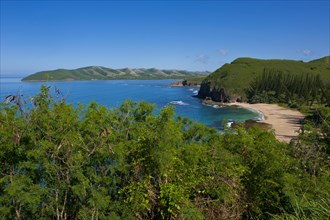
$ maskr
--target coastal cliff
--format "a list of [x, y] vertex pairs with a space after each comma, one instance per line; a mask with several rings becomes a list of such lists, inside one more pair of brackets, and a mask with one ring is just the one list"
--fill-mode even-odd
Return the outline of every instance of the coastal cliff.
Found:
[[214, 85], [212, 88], [211, 83], [212, 82], [203, 82], [201, 85], [200, 89], [197, 96], [198, 97], [202, 99], [206, 99], [209, 98], [212, 100], [216, 102], [230, 102], [230, 98], [225, 92], [224, 88], [216, 88]]

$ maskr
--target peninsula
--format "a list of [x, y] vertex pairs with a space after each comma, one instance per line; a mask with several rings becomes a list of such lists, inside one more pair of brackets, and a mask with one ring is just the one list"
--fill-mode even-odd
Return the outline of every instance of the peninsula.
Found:
[[[264, 116], [263, 122], [269, 124], [274, 131], [276, 138], [281, 141], [289, 143], [291, 139], [298, 136], [301, 125], [304, 115], [300, 112], [303, 108], [311, 110], [323, 106], [330, 106], [330, 55], [322, 58], [307, 62], [291, 60], [266, 60], [251, 58], [239, 58], [230, 63], [224, 65], [210, 75], [203, 79], [197, 96], [202, 99], [202, 103], [210, 105], [232, 105], [252, 109], [261, 112]], [[279, 102], [288, 108], [278, 106]]]

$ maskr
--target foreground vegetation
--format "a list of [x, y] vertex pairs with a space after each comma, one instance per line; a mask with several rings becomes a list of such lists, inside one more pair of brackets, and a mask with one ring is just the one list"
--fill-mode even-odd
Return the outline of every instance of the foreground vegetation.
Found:
[[34, 97], [31, 105], [24, 106], [21, 99], [16, 99], [16, 104], [2, 104], [0, 111], [0, 189], [0, 217], [6, 219], [179, 219], [330, 219], [330, 170], [329, 165], [330, 147], [330, 109], [325, 107], [316, 112], [305, 125], [299, 138], [289, 145], [277, 141], [273, 134], [254, 127], [247, 130], [239, 126], [233, 130], [227, 129], [222, 135], [216, 130], [180, 117], [176, 118], [172, 107], [164, 107], [158, 114], [154, 114], [154, 106], [145, 102], [137, 103], [126, 101], [119, 108], [109, 109], [94, 103], [76, 108], [50, 93], [48, 88], [42, 86], [41, 93]]

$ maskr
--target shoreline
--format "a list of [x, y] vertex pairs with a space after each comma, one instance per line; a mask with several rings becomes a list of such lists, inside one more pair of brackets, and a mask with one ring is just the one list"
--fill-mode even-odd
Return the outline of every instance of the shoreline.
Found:
[[254, 104], [244, 103], [238, 103], [234, 102], [236, 103], [227, 103], [223, 106], [231, 106], [233, 107], [244, 108], [256, 113], [258, 113], [260, 115], [260, 119], [256, 121], [259, 122], [265, 122], [267, 117], [266, 118], [265, 113], [260, 110], [261, 109], [250, 107], [252, 106], [245, 106], [245, 104], [248, 105], [252, 105]]
[[258, 121], [269, 124], [270, 124], [274, 130], [276, 138], [280, 141], [285, 141], [283, 142], [290, 143], [291, 139], [296, 137], [299, 135], [299, 131], [301, 127], [301, 121], [306, 117], [298, 111], [284, 108], [276, 104], [271, 104], [259, 103], [255, 104], [243, 103], [233, 102], [235, 103], [227, 103], [223, 105], [228, 106], [234, 106], [241, 107], [261, 113], [263, 116], [263, 120]]

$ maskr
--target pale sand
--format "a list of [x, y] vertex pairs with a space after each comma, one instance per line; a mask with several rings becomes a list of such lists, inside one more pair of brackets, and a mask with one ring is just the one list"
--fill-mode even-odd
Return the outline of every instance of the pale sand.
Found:
[[284, 108], [279, 106], [275, 104], [266, 104], [260, 103], [256, 104], [240, 103], [231, 103], [227, 105], [236, 105], [241, 107], [248, 108], [261, 112], [264, 116], [263, 122], [270, 124], [274, 130], [277, 139], [284, 142], [289, 143], [291, 139], [299, 135], [299, 130], [301, 127], [301, 121], [304, 117], [304, 115], [297, 111]]

